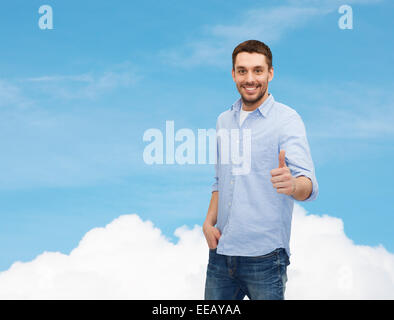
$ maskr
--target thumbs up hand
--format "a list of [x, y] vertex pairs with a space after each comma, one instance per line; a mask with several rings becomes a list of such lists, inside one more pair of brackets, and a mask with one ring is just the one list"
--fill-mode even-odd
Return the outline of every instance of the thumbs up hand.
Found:
[[270, 172], [272, 177], [271, 180], [274, 188], [276, 188], [278, 193], [280, 193], [292, 196], [296, 191], [296, 179], [291, 174], [290, 169], [286, 166], [285, 159], [285, 151], [281, 150], [279, 154], [279, 167], [274, 169]]

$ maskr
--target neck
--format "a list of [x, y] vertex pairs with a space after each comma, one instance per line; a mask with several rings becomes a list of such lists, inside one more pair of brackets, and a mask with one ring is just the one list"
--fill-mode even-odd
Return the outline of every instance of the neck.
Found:
[[242, 109], [246, 111], [253, 111], [261, 105], [269, 96], [268, 90], [267, 90], [262, 98], [257, 101], [253, 103], [245, 103], [245, 102], [242, 98]]

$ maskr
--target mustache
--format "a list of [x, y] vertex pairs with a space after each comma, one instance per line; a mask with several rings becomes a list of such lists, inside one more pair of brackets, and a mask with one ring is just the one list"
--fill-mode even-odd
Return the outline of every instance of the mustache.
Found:
[[243, 83], [239, 85], [242, 86], [250, 86], [261, 87], [261, 84], [257, 83]]

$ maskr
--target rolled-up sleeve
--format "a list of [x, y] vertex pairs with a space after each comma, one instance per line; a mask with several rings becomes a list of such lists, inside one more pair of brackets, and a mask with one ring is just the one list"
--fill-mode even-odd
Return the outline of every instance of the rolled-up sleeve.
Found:
[[298, 113], [294, 113], [285, 121], [280, 131], [279, 144], [280, 150], [285, 150], [285, 158], [286, 164], [289, 168], [293, 177], [305, 176], [311, 180], [312, 184], [312, 191], [309, 197], [302, 201], [311, 201], [316, 199], [319, 191], [313, 162], [306, 134], [305, 126], [299, 114]]
[[218, 180], [217, 173], [214, 178], [215, 180], [215, 181], [212, 186], [212, 192], [217, 191], [218, 191]]

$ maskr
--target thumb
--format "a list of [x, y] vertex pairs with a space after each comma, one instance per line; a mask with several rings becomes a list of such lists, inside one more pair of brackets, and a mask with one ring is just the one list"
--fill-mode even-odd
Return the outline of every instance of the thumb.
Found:
[[283, 150], [281, 150], [279, 154], [279, 168], [283, 168], [286, 167], [285, 158], [285, 151]]

